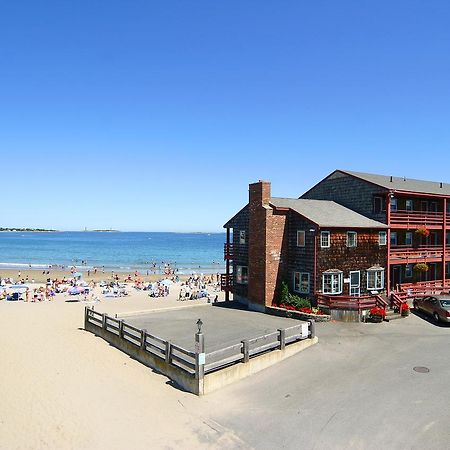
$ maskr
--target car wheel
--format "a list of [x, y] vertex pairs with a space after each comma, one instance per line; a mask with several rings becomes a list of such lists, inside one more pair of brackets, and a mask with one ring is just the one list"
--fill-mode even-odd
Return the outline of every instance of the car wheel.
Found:
[[435, 312], [434, 314], [433, 312], [433, 317], [436, 322], [438, 323], [440, 320], [439, 315]]
[[415, 302], [413, 302], [413, 306], [416, 311], [419, 311], [419, 307], [417, 303]]

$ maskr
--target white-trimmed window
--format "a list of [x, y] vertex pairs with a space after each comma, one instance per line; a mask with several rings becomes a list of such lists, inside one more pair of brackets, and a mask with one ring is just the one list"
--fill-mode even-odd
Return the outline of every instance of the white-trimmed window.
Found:
[[248, 284], [248, 268], [247, 266], [243, 266], [237, 265], [236, 268], [236, 282], [240, 284]]
[[305, 231], [303, 230], [297, 230], [297, 247], [305, 247]]
[[392, 198], [391, 201], [391, 211], [397, 211], [398, 207], [398, 202], [397, 198]]
[[380, 231], [379, 234], [379, 246], [386, 246], [387, 244], [387, 232], [385, 231]]
[[239, 243], [242, 244], [246, 244], [246, 231], [244, 230], [240, 230], [239, 233]]
[[407, 264], [405, 267], [405, 278], [411, 278], [413, 275], [413, 268], [412, 264]]
[[328, 231], [322, 231], [320, 235], [320, 244], [321, 248], [329, 248], [330, 246], [330, 232]]
[[405, 210], [408, 211], [412, 211], [413, 209], [413, 200], [411, 199], [407, 199], [405, 202]]
[[343, 272], [324, 272], [322, 275], [322, 290], [323, 294], [341, 294], [342, 292], [343, 276]]
[[390, 244], [393, 246], [397, 246], [397, 232], [391, 232], [390, 237]]
[[300, 293], [305, 294], [309, 294], [310, 292], [310, 274], [308, 273], [298, 272], [294, 272], [294, 291]]
[[352, 231], [348, 231], [347, 234], [347, 241], [346, 243], [347, 247], [356, 247], [357, 245], [357, 232]]
[[406, 232], [405, 235], [405, 245], [410, 246], [413, 244], [413, 236], [412, 232]]
[[367, 270], [367, 288], [369, 291], [372, 290], [382, 290], [384, 287], [384, 269], [371, 269]]

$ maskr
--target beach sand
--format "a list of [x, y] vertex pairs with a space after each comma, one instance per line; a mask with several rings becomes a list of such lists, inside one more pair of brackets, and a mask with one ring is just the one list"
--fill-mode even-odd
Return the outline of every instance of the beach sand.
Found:
[[[127, 356], [92, 334], [83, 330], [83, 315], [85, 304], [81, 302], [65, 302], [69, 298], [59, 293], [54, 301], [32, 303], [0, 301], [0, 380], [0, 449], [122, 449], [175, 448], [186, 449], [209, 448], [245, 448], [239, 439], [227, 430], [214, 430], [203, 416], [207, 409], [201, 399], [171, 386], [168, 379]], [[168, 298], [151, 299], [142, 292], [135, 292], [130, 297], [104, 299], [95, 305], [96, 310], [110, 313], [174, 307], [189, 307], [191, 302], [176, 302], [179, 287], [175, 287]]]

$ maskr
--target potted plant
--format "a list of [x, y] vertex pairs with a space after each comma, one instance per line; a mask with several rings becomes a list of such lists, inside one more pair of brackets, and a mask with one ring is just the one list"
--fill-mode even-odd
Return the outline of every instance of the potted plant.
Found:
[[422, 227], [418, 227], [415, 231], [416, 236], [423, 238], [427, 238], [430, 234], [430, 230], [425, 227], [426, 226], [420, 226]]
[[383, 321], [386, 315], [386, 311], [382, 308], [375, 306], [369, 310], [369, 319], [373, 322], [374, 322], [378, 323]]
[[429, 268], [428, 264], [424, 263], [418, 263], [414, 265], [413, 270], [418, 273], [428, 272]]
[[402, 302], [400, 306], [400, 315], [404, 317], [409, 316], [410, 312], [410, 308], [407, 302]]

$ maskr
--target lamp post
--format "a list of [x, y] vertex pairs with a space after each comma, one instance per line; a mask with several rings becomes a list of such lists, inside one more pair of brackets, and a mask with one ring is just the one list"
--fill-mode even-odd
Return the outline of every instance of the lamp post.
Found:
[[196, 379], [202, 380], [204, 377], [205, 354], [204, 337], [202, 331], [203, 321], [199, 318], [196, 323], [198, 331], [195, 335], [195, 342], [196, 364]]

